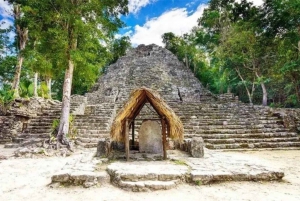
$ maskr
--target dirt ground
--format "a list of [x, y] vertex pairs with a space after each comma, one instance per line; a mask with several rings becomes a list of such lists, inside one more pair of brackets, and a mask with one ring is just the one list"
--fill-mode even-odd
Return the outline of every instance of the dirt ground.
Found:
[[[141, 200], [178, 200], [183, 201], [187, 200], [191, 201], [206, 200], [253, 200], [257, 201], [276, 200], [286, 200], [290, 201], [295, 200], [300, 201], [300, 150], [293, 150], [289, 151], [258, 151], [238, 153], [232, 151], [232, 154], [242, 154], [249, 155], [255, 158], [263, 159], [269, 164], [279, 168], [286, 174], [282, 182], [228, 182], [213, 184], [205, 186], [194, 186], [186, 184], [179, 185], [178, 187], [170, 190], [138, 193], [124, 191], [109, 184], [101, 187], [94, 187], [87, 189], [80, 187], [73, 187], [51, 188], [47, 186], [50, 182], [53, 174], [63, 168], [63, 166], [75, 156], [67, 157], [56, 157], [36, 159], [9, 159], [0, 161], [0, 200], [11, 200], [15, 201], [22, 200], [38, 201], [47, 200], [72, 200], [76, 201], [87, 200], [109, 201], [126, 200], [134, 201]], [[13, 150], [8, 150], [0, 147], [0, 155], [10, 155]]]

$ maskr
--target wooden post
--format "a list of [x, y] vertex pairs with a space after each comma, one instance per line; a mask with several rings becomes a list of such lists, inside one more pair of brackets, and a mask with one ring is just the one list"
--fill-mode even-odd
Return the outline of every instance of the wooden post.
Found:
[[125, 146], [126, 160], [129, 161], [129, 121], [130, 120], [126, 119], [125, 128], [125, 139], [124, 137], [125, 142]]
[[167, 152], [166, 147], [167, 149], [166, 134], [166, 126], [165, 117], [162, 117], [161, 121], [162, 125], [162, 133], [163, 149], [163, 159], [166, 160], [167, 160]]
[[134, 122], [134, 118], [132, 121], [132, 126], [131, 124], [132, 128], [132, 148], [133, 148], [135, 143], [134, 142], [135, 135], [134, 130], [135, 123]]

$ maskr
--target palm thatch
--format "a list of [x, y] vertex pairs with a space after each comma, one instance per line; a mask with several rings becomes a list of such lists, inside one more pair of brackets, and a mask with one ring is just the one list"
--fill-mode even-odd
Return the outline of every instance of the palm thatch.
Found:
[[160, 116], [165, 118], [167, 124], [169, 129], [169, 137], [172, 139], [181, 143], [183, 140], [183, 133], [184, 131], [182, 122], [179, 118], [174, 112], [164, 101], [157, 92], [151, 89], [144, 87], [134, 90], [130, 95], [128, 102], [124, 106], [119, 112], [115, 118], [111, 127], [110, 135], [113, 141], [124, 142], [125, 129], [126, 121], [127, 119], [132, 120], [137, 116], [142, 108], [146, 102], [149, 102], [155, 110]]

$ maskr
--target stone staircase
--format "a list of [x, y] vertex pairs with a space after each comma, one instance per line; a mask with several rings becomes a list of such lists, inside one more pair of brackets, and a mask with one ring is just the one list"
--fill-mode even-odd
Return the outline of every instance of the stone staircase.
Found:
[[5, 133], [10, 133], [10, 125], [12, 124], [13, 120], [14, 119], [7, 118], [4, 116], [0, 116], [0, 125], [1, 123], [0, 132], [0, 144], [4, 144], [9, 143], [11, 142], [11, 138], [5, 135]]
[[109, 137], [110, 130], [110, 126], [113, 120], [112, 118], [115, 116], [115, 105], [108, 103], [104, 103], [96, 105], [90, 105], [86, 106], [84, 115], [76, 115], [74, 125], [77, 130], [78, 134], [77, 135], [77, 139], [76, 143], [83, 146], [87, 148], [96, 147], [99, 140], [104, 139]]
[[[298, 134], [290, 131], [283, 126], [281, 119], [269, 113], [268, 108], [259, 106], [251, 107], [249, 105], [238, 102], [231, 102], [223, 103], [219, 102], [211, 103], [204, 103], [196, 102], [192, 103], [178, 102], [168, 102], [169, 105], [180, 118], [184, 125], [184, 137], [187, 142], [193, 137], [202, 137], [206, 143], [206, 147], [210, 149], [261, 149], [259, 148], [270, 149], [285, 148], [292, 149], [300, 147], [300, 143]], [[97, 143], [100, 139], [109, 138], [110, 127], [111, 123], [119, 109], [122, 108], [122, 104], [103, 103], [96, 105], [88, 105], [84, 115], [80, 116], [76, 116], [74, 125], [77, 129], [78, 133], [77, 139], [78, 143], [85, 147], [96, 147]], [[142, 109], [135, 122], [135, 138], [138, 139], [138, 131], [143, 119], [159, 118], [153, 111], [149, 110], [150, 104]]]
[[[25, 141], [26, 140], [28, 141], [36, 139], [37, 140], [49, 139], [50, 136], [53, 131], [52, 125], [53, 125], [54, 120], [59, 120], [61, 112], [61, 103], [59, 102], [52, 102], [52, 104], [49, 104], [43, 107], [38, 111], [36, 116], [32, 117], [29, 122], [26, 129], [22, 132], [17, 134], [12, 140], [13, 143], [21, 143]], [[76, 109], [80, 104], [76, 102], [74, 102], [71, 106], [70, 111], [71, 113], [76, 110]]]
[[26, 140], [31, 139], [49, 139], [50, 135], [53, 130], [52, 125], [54, 120], [60, 118], [61, 108], [61, 103], [55, 103], [57, 104], [48, 105], [47, 107], [43, 107], [40, 112], [37, 113], [37, 116], [31, 118], [30, 122], [27, 127], [23, 132], [18, 134], [13, 140], [14, 143], [20, 143], [24, 141], [26, 138]]
[[262, 107], [254, 107], [254, 108], [242, 103], [235, 103], [219, 104], [217, 102], [213, 104], [205, 103], [183, 103], [179, 104], [171, 103], [169, 104], [181, 119], [184, 125], [185, 131], [184, 137], [186, 141], [194, 137], [202, 137], [206, 143], [206, 147], [210, 149], [250, 149], [269, 148], [273, 149], [280, 148], [300, 148], [300, 142], [297, 133], [291, 132], [282, 125], [282, 120], [277, 117], [273, 116], [268, 112], [268, 108]]

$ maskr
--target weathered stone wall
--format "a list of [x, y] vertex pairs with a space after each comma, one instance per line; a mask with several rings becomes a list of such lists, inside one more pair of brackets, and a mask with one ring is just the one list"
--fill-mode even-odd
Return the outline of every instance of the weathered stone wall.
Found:
[[270, 111], [273, 115], [278, 117], [282, 119], [284, 126], [294, 132], [298, 132], [299, 135], [300, 133], [300, 109], [282, 108], [270, 108]]
[[44, 113], [44, 108], [51, 107], [52, 104], [57, 104], [57, 101], [50, 100], [46, 100], [42, 98], [32, 98], [30, 99], [16, 99], [8, 109], [5, 116], [0, 116], [0, 144], [2, 144], [10, 142], [14, 142], [19, 143], [19, 137], [27, 128], [30, 123], [31, 119], [35, 117], [40, 113]]

